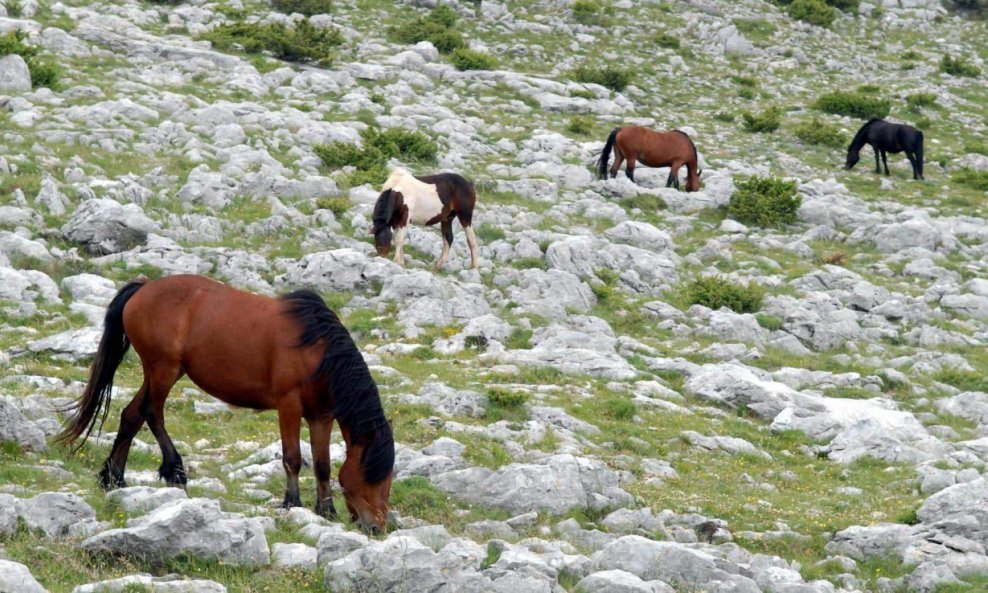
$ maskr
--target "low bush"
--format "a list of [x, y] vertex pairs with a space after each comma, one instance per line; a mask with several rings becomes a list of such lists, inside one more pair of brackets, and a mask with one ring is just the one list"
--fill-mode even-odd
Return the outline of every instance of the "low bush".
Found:
[[742, 115], [743, 121], [742, 126], [745, 131], [753, 133], [770, 133], [780, 128], [782, 112], [778, 107], [771, 107], [759, 113], [744, 112]]
[[565, 129], [569, 133], [576, 136], [588, 137], [592, 134], [594, 126], [594, 118], [588, 115], [574, 115], [569, 121]]
[[272, 0], [272, 5], [274, 9], [286, 14], [300, 13], [306, 16], [312, 16], [318, 14], [328, 14], [332, 12], [332, 0]]
[[32, 87], [37, 88], [44, 87], [55, 88], [59, 77], [60, 69], [54, 61], [41, 55], [41, 49], [37, 46], [25, 44], [26, 35], [23, 31], [17, 30], [0, 36], [0, 56], [15, 54], [20, 55], [25, 62], [30, 73]]
[[796, 190], [797, 186], [795, 181], [788, 181], [773, 177], [763, 177], [755, 175], [745, 180], [736, 182], [736, 189], [729, 200], [728, 213], [732, 218], [746, 224], [752, 224], [764, 227], [775, 227], [792, 223], [796, 220], [801, 200]]
[[406, 161], [429, 163], [435, 162], [439, 147], [422, 133], [395, 128], [380, 131], [374, 128], [368, 128], [363, 134], [363, 147], [343, 142], [335, 142], [314, 147], [314, 151], [327, 168], [334, 169], [351, 166], [356, 169], [346, 176], [347, 184], [352, 187], [365, 184], [379, 185], [386, 180], [388, 173], [387, 163], [389, 159], [395, 158]]
[[351, 203], [349, 197], [343, 196], [324, 197], [317, 199], [316, 206], [321, 209], [330, 210], [334, 214], [336, 218], [339, 218], [345, 214], [347, 210], [351, 207]]
[[203, 34], [200, 38], [211, 42], [216, 49], [229, 50], [241, 47], [246, 53], [255, 54], [267, 52], [279, 59], [297, 62], [314, 62], [325, 65], [332, 62], [335, 48], [343, 43], [343, 38], [339, 30], [316, 27], [307, 18], [296, 22], [293, 27], [288, 27], [281, 23], [252, 23], [242, 22], [223, 24]]
[[440, 53], [449, 54], [467, 45], [459, 31], [454, 28], [457, 20], [456, 12], [448, 6], [440, 4], [428, 14], [393, 27], [388, 30], [389, 36], [396, 43], [413, 44], [423, 41], [430, 41]]
[[681, 45], [680, 39], [677, 37], [668, 33], [663, 32], [653, 37], [654, 43], [660, 47], [671, 49], [679, 49]]
[[890, 101], [858, 92], [834, 91], [820, 96], [815, 104], [816, 108], [827, 113], [855, 117], [862, 119], [883, 118], [889, 114], [891, 107]]
[[962, 57], [954, 57], [945, 53], [940, 62], [940, 70], [945, 73], [953, 76], [962, 77], [976, 77], [981, 74], [981, 70], [976, 66], [972, 64]]
[[840, 148], [846, 146], [848, 139], [846, 135], [839, 126], [830, 124], [818, 118], [814, 118], [813, 120], [801, 123], [796, 126], [793, 131], [797, 139], [806, 144], [827, 146], [833, 148]]
[[598, 0], [575, 0], [570, 6], [575, 21], [582, 24], [589, 25], [601, 24], [604, 14], [604, 5]]
[[838, 11], [821, 0], [793, 0], [787, 8], [787, 13], [791, 18], [804, 21], [816, 26], [825, 27], [829, 27], [835, 19]]
[[497, 61], [495, 57], [489, 54], [463, 47], [455, 50], [450, 56], [450, 61], [457, 69], [462, 71], [473, 70], [493, 70], [497, 65]]
[[597, 67], [587, 64], [583, 64], [576, 69], [573, 73], [573, 79], [579, 82], [597, 84], [618, 92], [623, 91], [630, 83], [633, 76], [631, 70], [610, 66]]
[[783, 320], [777, 316], [759, 313], [760, 314], [756, 314], [756, 320], [760, 326], [770, 331], [780, 330], [783, 325]]
[[698, 304], [714, 310], [726, 307], [738, 313], [754, 313], [761, 308], [765, 290], [757, 284], [742, 284], [733, 282], [722, 276], [708, 276], [694, 278], [679, 289], [688, 304]]
[[490, 388], [487, 392], [488, 400], [490, 404], [500, 408], [512, 409], [524, 406], [528, 399], [528, 395], [524, 392], [516, 391], [504, 388]]
[[935, 93], [927, 93], [923, 92], [907, 95], [906, 100], [907, 104], [912, 111], [918, 111], [923, 108], [932, 107], [936, 105], [937, 97]]

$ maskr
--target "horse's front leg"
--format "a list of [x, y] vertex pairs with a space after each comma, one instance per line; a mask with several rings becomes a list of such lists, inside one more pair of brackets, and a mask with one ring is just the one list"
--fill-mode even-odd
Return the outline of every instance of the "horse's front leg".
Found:
[[337, 518], [337, 512], [333, 503], [331, 482], [330, 478], [331, 472], [331, 462], [329, 450], [333, 419], [332, 417], [323, 417], [308, 420], [313, 463], [317, 484], [317, 495], [315, 507], [315, 512], [320, 516], [333, 519]]
[[394, 239], [396, 248], [394, 261], [399, 265], [404, 266], [403, 249], [407, 238], [408, 226], [404, 226], [397, 229], [394, 234]]
[[441, 255], [434, 265], [434, 269], [437, 270], [441, 269], [446, 263], [448, 259], [453, 238], [452, 229], [452, 217], [451, 217], [441, 221], [441, 232], [443, 240], [443, 246]]
[[471, 267], [476, 270], [478, 267], [477, 247], [475, 234], [472, 225], [463, 227], [464, 229], [471, 257]]
[[890, 173], [887, 161], [887, 152], [883, 150], [881, 153], [884, 166], [885, 175], [889, 177]]
[[876, 174], [881, 174], [881, 165], [880, 160], [881, 156], [881, 152], [876, 146], [872, 145], [873, 150], [875, 155], [876, 165], [876, 171], [875, 169]]
[[291, 395], [284, 395], [279, 403], [278, 408], [278, 413], [283, 452], [282, 461], [286, 476], [286, 492], [283, 504], [284, 508], [301, 506], [299, 487], [299, 475], [302, 464], [302, 456], [299, 442], [301, 419], [301, 405], [297, 396]]

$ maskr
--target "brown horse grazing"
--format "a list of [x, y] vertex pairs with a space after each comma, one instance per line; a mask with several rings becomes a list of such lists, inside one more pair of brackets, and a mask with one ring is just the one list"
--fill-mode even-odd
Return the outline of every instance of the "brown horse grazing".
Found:
[[430, 226], [440, 222], [443, 239], [443, 251], [434, 266], [437, 270], [445, 266], [453, 239], [452, 222], [454, 217], [458, 219], [465, 232], [471, 256], [471, 264], [474, 269], [478, 268], [476, 240], [472, 225], [472, 217], [477, 198], [473, 184], [461, 176], [453, 173], [445, 173], [429, 176], [414, 176], [406, 170], [398, 168], [393, 170], [384, 185], [373, 210], [371, 231], [379, 255], [386, 258], [389, 253], [394, 229], [395, 262], [403, 266], [403, 248], [407, 235], [408, 223]]
[[329, 444], [333, 420], [339, 423], [347, 448], [339, 479], [351, 518], [373, 533], [384, 529], [395, 457], [393, 434], [382, 408], [378, 390], [363, 359], [346, 328], [315, 291], [297, 291], [276, 299], [242, 292], [201, 276], [179, 275], [151, 281], [141, 280], [124, 285], [111, 302], [105, 317], [104, 330], [87, 385], [58, 439], [66, 444], [88, 438], [98, 420], [101, 429], [109, 410], [114, 375], [131, 343], [141, 359], [145, 380], [132, 401], [124, 408], [113, 447], [99, 475], [102, 488], [125, 487], [124, 471], [132, 440], [146, 421], [160, 447], [163, 459], [158, 474], [171, 486], [185, 487], [187, 480], [182, 461], [164, 427], [164, 403], [173, 385], [185, 374], [205, 392], [231, 405], [278, 412], [287, 484], [284, 507], [301, 506], [298, 477], [303, 462], [299, 445], [301, 418], [309, 425], [317, 489], [316, 513], [335, 517], [330, 480]]
[[608, 138], [597, 163], [597, 167], [600, 179], [607, 179], [610, 154], [613, 148], [615, 156], [614, 164], [610, 168], [610, 178], [616, 177], [622, 163], [626, 160], [626, 176], [634, 182], [634, 170], [637, 162], [649, 167], [671, 167], [666, 186], [680, 188], [679, 169], [685, 164], [688, 172], [686, 186], [688, 192], [700, 191], [700, 172], [698, 168], [698, 155], [695, 145], [686, 133], [676, 130], [669, 132], [656, 132], [640, 126], [631, 126], [614, 129]]

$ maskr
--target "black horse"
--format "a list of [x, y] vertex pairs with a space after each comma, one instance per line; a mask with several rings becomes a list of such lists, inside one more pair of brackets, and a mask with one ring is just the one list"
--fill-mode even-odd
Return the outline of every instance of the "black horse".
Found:
[[868, 121], [856, 134], [848, 149], [846, 168], [851, 169], [860, 159], [860, 150], [865, 144], [869, 144], [875, 153], [876, 165], [876, 173], [881, 174], [879, 154], [884, 165], [885, 174], [890, 175], [887, 160], [887, 153], [897, 154], [904, 151], [912, 166], [914, 179], [924, 179], [923, 172], [923, 133], [910, 125], [889, 123], [881, 119], [876, 118]]

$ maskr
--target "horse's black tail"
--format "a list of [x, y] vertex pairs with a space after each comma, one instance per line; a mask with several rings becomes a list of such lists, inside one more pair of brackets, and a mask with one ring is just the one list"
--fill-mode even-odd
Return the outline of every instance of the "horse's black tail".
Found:
[[597, 162], [597, 170], [599, 179], [607, 179], [608, 175], [608, 169], [610, 156], [615, 143], [616, 137], [621, 128], [615, 128], [610, 134]]
[[123, 315], [125, 305], [144, 284], [147, 280], [139, 280], [128, 283], [117, 293], [108, 306], [104, 321], [104, 331], [93, 363], [91, 367], [89, 380], [81, 398], [65, 411], [71, 411], [71, 415], [56, 440], [67, 445], [72, 444], [82, 436], [82, 441], [76, 448], [81, 447], [91, 433], [98, 420], [101, 429], [109, 411], [114, 375], [130, 346], [130, 342], [124, 330]]

